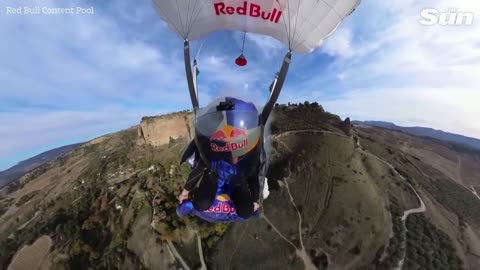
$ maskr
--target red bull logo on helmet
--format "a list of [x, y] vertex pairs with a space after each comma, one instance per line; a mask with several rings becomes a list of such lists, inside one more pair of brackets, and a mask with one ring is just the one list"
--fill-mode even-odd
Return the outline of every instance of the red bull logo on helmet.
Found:
[[[210, 138], [210, 142], [211, 150], [215, 152], [229, 152], [237, 150], [246, 148], [248, 145], [247, 130], [237, 128], [227, 125], [222, 128], [223, 129], [217, 130]], [[219, 145], [215, 142], [223, 142], [226, 144]]]
[[217, 152], [229, 152], [241, 149], [246, 148], [248, 143], [248, 141], [246, 138], [241, 142], [243, 143], [237, 143], [233, 142], [231, 143], [227, 142], [225, 146], [218, 146], [217, 144], [213, 143], [211, 143], [211, 147], [212, 151]]
[[248, 2], [249, 1], [244, 1], [242, 6], [227, 6], [224, 2], [220, 2], [214, 3], [215, 14], [218, 16], [229, 15], [240, 15], [252, 17], [262, 19], [266, 21], [270, 21], [277, 24], [281, 18], [282, 12], [276, 8], [274, 8], [271, 10], [262, 10], [262, 6], [257, 4]]

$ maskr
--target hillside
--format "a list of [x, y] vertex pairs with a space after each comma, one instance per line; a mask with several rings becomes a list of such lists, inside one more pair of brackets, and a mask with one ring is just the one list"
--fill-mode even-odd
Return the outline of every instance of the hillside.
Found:
[[53, 149], [40, 154], [28, 159], [20, 162], [14, 166], [6, 170], [0, 172], [0, 188], [9, 183], [19, 178], [29, 171], [62, 155], [80, 146], [82, 143], [65, 146]]
[[[268, 176], [271, 195], [263, 204], [263, 215], [243, 223], [227, 224], [209, 224], [192, 217], [179, 219], [175, 214], [176, 198], [189, 172], [188, 167], [178, 165], [180, 155], [190, 139], [191, 115], [186, 113], [144, 118], [138, 126], [91, 141], [51, 162], [41, 166], [0, 191], [0, 257], [0, 268], [30, 269], [198, 269], [204, 265], [209, 269], [394, 269], [400, 265], [413, 269], [417, 267], [436, 269], [479, 269], [480, 204], [473, 192], [478, 183], [480, 157], [471, 152], [461, 152], [432, 141], [389, 130], [373, 128], [351, 128], [349, 118], [343, 121], [337, 116], [324, 111], [320, 106], [291, 107], [281, 105], [276, 107], [268, 138], [269, 167]], [[426, 212], [412, 214], [402, 221], [403, 211], [420, 207], [419, 197], [425, 203]], [[427, 248], [435, 250], [432, 254], [426, 252]]]
[[[453, 249], [468, 269], [476, 269], [480, 266], [479, 261], [478, 237], [480, 226], [480, 197], [476, 196], [476, 191], [479, 187], [480, 165], [480, 153], [459, 151], [456, 148], [442, 142], [437, 142], [427, 138], [414, 137], [406, 134], [379, 128], [360, 128], [358, 134], [364, 148], [370, 152], [380, 157], [392, 165], [394, 169], [407, 179], [420, 194], [428, 209], [425, 213], [426, 218], [420, 218], [421, 223], [428, 222], [424, 227], [433, 227], [448, 236], [441, 236], [452, 240], [454, 247], [447, 247]], [[417, 248], [421, 241], [431, 241], [433, 236], [427, 236], [418, 233], [415, 237]], [[423, 253], [428, 246], [421, 247]], [[414, 254], [417, 258], [420, 254]]]
[[381, 121], [354, 121], [354, 123], [358, 124], [384, 128], [388, 129], [401, 131], [409, 134], [418, 136], [427, 137], [439, 140], [451, 142], [470, 147], [475, 149], [480, 150], [480, 139], [465, 136], [442, 131], [430, 128], [422, 127], [408, 127], [398, 126], [393, 123]]

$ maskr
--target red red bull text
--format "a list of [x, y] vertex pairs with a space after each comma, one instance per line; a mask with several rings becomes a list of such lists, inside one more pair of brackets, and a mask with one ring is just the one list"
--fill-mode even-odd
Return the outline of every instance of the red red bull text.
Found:
[[212, 205], [209, 209], [205, 210], [205, 212], [222, 213], [236, 213], [236, 209], [227, 202], [218, 202], [218, 204], [214, 206]]
[[224, 146], [220, 146], [215, 143], [211, 142], [211, 147], [212, 151], [217, 152], [229, 152], [245, 148], [248, 146], [248, 141], [246, 137], [241, 143], [230, 142], [226, 142]]
[[253, 17], [260, 18], [266, 21], [270, 21], [274, 23], [278, 23], [282, 15], [282, 11], [278, 10], [279, 9], [273, 8], [270, 12], [262, 10], [262, 6], [252, 3], [247, 2], [249, 1], [244, 1], [243, 5], [237, 7], [233, 6], [229, 6], [222, 2], [214, 3], [215, 12], [217, 16], [226, 15], [234, 15], [234, 14]]

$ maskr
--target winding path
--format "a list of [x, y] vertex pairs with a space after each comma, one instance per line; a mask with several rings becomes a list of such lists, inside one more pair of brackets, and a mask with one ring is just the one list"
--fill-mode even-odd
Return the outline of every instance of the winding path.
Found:
[[460, 184], [464, 187], [471, 192], [480, 200], [480, 197], [475, 189], [473, 185], [472, 186], [471, 184], [469, 189], [463, 181], [462, 172], [462, 160], [459, 154], [457, 154], [457, 176], [461, 183]]
[[401, 244], [404, 251], [403, 254], [402, 259], [398, 262], [398, 266], [393, 269], [397, 270], [401, 270], [403, 267], [404, 262], [406, 255], [406, 235], [407, 233], [406, 220], [409, 215], [415, 213], [421, 213], [426, 211], [426, 207], [425, 204], [415, 189], [402, 175], [398, 173], [392, 165], [384, 160], [372, 154], [375, 157], [384, 163], [392, 169], [396, 174], [398, 176], [407, 183], [409, 187], [410, 187], [417, 197], [420, 203], [420, 207], [410, 209], [405, 211], [404, 212], [403, 216], [401, 217], [403, 229], [405, 229], [401, 232], [405, 235], [404, 240]]
[[426, 211], [426, 207], [423, 201], [415, 189], [408, 183], [408, 184], [412, 190], [413, 190], [420, 202], [420, 207], [411, 209], [404, 211], [404, 213], [401, 219], [404, 221], [407, 219], [408, 215], [415, 213], [419, 213], [424, 212]]
[[[167, 247], [170, 253], [182, 266], [184, 270], [189, 270], [191, 269], [187, 264], [181, 255], [176, 248], [173, 242], [172, 241], [167, 239], [166, 241], [167, 245]], [[201, 238], [197, 230], [194, 231], [197, 239], [198, 252], [200, 259], [201, 266], [198, 270], [207, 270], [206, 263], [205, 263], [203, 251]], [[154, 233], [158, 233], [155, 229], [156, 223], [155, 218], [155, 214], [156, 216], [157, 212], [154, 206], [155, 204], [155, 199], [158, 196], [159, 192], [157, 192], [155, 196], [153, 198], [151, 202], [151, 205], [153, 209], [152, 213], [151, 222], [151, 226], [153, 230]]]
[[[415, 213], [421, 213], [426, 211], [426, 206], [425, 204], [418, 193], [415, 189], [407, 180], [407, 179], [400, 174], [398, 172], [393, 165], [384, 160], [370, 152], [363, 150], [359, 147], [361, 152], [368, 153], [386, 165], [394, 171], [396, 175], [400, 177], [411, 188], [417, 197], [420, 203], [419, 207], [406, 210], [401, 218], [402, 222], [402, 225], [404, 229], [402, 232], [405, 236], [404, 238], [405, 240], [401, 243], [402, 247], [403, 251], [404, 250], [402, 258], [398, 263], [397, 267], [393, 268], [396, 270], [401, 270], [403, 267], [404, 262], [406, 255], [406, 237], [407, 231], [406, 224], [406, 220], [409, 215]], [[358, 140], [358, 144], [360, 147], [360, 143]]]
[[[425, 212], [426, 208], [425, 204], [418, 193], [412, 185], [408, 182], [406, 178], [399, 174], [395, 167], [386, 161], [375, 155], [369, 152], [362, 149], [360, 143], [359, 138], [356, 142], [357, 149], [362, 152], [367, 153], [376, 158], [383, 163], [393, 170], [397, 176], [401, 178], [413, 191], [417, 197], [420, 203], [419, 207], [406, 210], [401, 218], [404, 230], [402, 232], [405, 236], [402, 245], [404, 252], [402, 258], [398, 263], [398, 265], [394, 270], [402, 270], [406, 254], [406, 232], [407, 234], [406, 221], [407, 217], [411, 214]], [[309, 269], [312, 267], [310, 259], [305, 252], [303, 244], [301, 250], [292, 243], [285, 238], [265, 216], [265, 219], [283, 239], [295, 247], [297, 255], [304, 261], [305, 269]], [[343, 137], [350, 138], [333, 132], [320, 130], [300, 130], [298, 131], [292, 131], [286, 132], [272, 136], [273, 139], [278, 139], [285, 136], [292, 134], [299, 133], [304, 133], [309, 132], [316, 133], [331, 134]], [[302, 221], [301, 216], [297, 208], [296, 210], [300, 217], [299, 224], [299, 228], [300, 240], [302, 245], [302, 237], [301, 226]], [[284, 179], [284, 185], [286, 185], [291, 201], [296, 209], [296, 206], [291, 195], [286, 179]], [[285, 144], [283, 144], [286, 148], [290, 150]]]
[[[291, 174], [291, 170], [289, 175], [280, 182], [280, 186], [286, 189], [288, 194], [289, 199], [297, 214], [298, 218], [298, 232], [300, 243], [300, 248], [291, 241], [286, 238], [268, 218], [263, 211], [262, 217], [283, 240], [292, 246], [295, 250], [296, 255], [301, 259], [304, 265], [304, 270], [317, 270], [317, 267], [313, 263], [304, 245], [303, 238], [304, 233], [302, 228], [303, 220], [302, 215], [296, 204], [292, 194], [289, 187], [288, 180]], [[297, 131], [290, 131], [279, 134], [273, 135], [270, 137], [275, 140], [281, 144], [290, 152], [293, 152], [286, 144], [279, 139], [285, 136], [297, 133], [303, 133], [310, 132], [315, 133], [330, 134], [334, 134], [339, 136], [346, 137], [329, 131], [317, 130], [301, 130]], [[322, 250], [325, 254], [330, 264], [329, 254]]]
[[405, 229], [401, 232], [405, 235], [404, 240], [401, 244], [404, 251], [403, 254], [402, 259], [398, 262], [398, 266], [393, 269], [397, 270], [401, 270], [403, 268], [404, 262], [406, 255], [406, 235], [408, 230], [406, 226], [406, 220], [409, 214], [425, 212], [426, 211], [426, 207], [423, 201], [415, 189], [408, 182], [408, 184], [412, 190], [413, 190], [420, 202], [420, 207], [411, 209], [404, 211], [404, 213], [402, 217], [401, 217], [403, 229]]
[[199, 257], [200, 257], [201, 267], [199, 270], [207, 270], [206, 264], [204, 258], [202, 246], [201, 238], [198, 232], [199, 231], [195, 231], [195, 232], [197, 238], [197, 242]]
[[190, 270], [189, 266], [186, 263], [182, 257], [178, 252], [173, 243], [171, 240], [167, 240], [167, 246], [172, 255], [173, 255], [182, 266], [185, 270]]
[[289, 177], [283, 179], [282, 186], [286, 188], [290, 201], [295, 209], [297, 213], [299, 219], [298, 226], [298, 231], [300, 243], [300, 247], [296, 246], [293, 242], [287, 239], [276, 227], [268, 218], [264, 212], [262, 215], [263, 219], [267, 222], [280, 237], [294, 248], [297, 256], [301, 259], [304, 264], [305, 270], [318, 270], [313, 263], [306, 250], [303, 241], [303, 234], [302, 225], [303, 221], [302, 216], [294, 200], [289, 187], [287, 180]]

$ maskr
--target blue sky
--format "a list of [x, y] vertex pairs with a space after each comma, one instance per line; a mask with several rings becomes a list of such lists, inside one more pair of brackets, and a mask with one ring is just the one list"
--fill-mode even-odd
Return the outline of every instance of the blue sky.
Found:
[[[58, 146], [87, 140], [138, 124], [142, 116], [160, 114], [190, 108], [183, 67], [182, 40], [167, 28], [156, 14], [149, 0], [137, 1], [122, 0], [108, 1], [81, 0], [77, 1], [30, 1], [9, 0], [0, 2], [0, 57], [1, 61], [0, 70], [0, 170], [5, 169], [24, 159]], [[280, 102], [319, 101], [329, 112], [360, 120], [387, 120], [402, 125], [427, 126], [465, 135], [480, 138], [480, 127], [478, 123], [480, 94], [480, 2], [464, 0], [456, 1], [430, 0], [420, 1], [402, 0], [390, 1], [364, 0], [360, 6], [322, 46], [311, 54], [295, 55]], [[201, 73], [199, 81], [200, 102], [204, 105], [218, 95], [234, 95], [262, 103], [267, 99], [268, 87], [287, 49], [284, 45], [268, 37], [251, 34], [247, 35], [245, 54], [250, 62], [247, 67], [239, 68], [233, 63], [241, 48], [242, 33], [220, 32], [192, 44], [192, 54], [197, 54], [198, 48], [204, 43], [198, 55]], [[419, 23], [420, 13], [425, 8], [435, 8], [442, 11], [452, 8], [476, 14], [473, 25], [453, 26], [424, 26]], [[6, 14], [6, 8], [19, 6], [76, 7], [94, 7], [94, 14], [74, 15], [46, 15]]]

